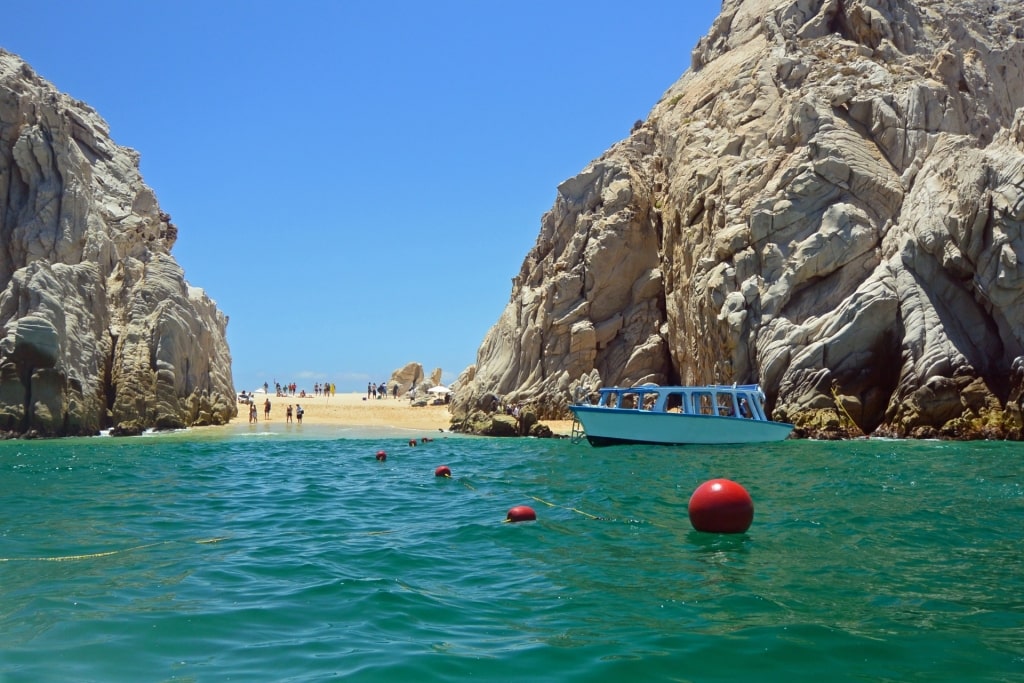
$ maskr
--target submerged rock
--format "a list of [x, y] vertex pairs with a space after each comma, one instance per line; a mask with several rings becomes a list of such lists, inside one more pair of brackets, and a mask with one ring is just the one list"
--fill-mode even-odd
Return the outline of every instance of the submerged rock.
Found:
[[[601, 384], [760, 382], [776, 418], [793, 421], [805, 433], [1021, 437], [1024, 346], [1024, 11], [1014, 3], [868, 0], [724, 0], [722, 13], [692, 53], [692, 65], [629, 136], [562, 185], [513, 284], [510, 302], [479, 348], [478, 361], [454, 400], [456, 419], [469, 413], [484, 394], [531, 405], [541, 418], [564, 417], [573, 393]], [[826, 430], [826, 413], [833, 416], [838, 428]]]
[[113, 144], [106, 124], [92, 108], [59, 92], [16, 56], [0, 51], [0, 235], [4, 249], [0, 251], [0, 431], [47, 436], [92, 435], [109, 426], [116, 433], [225, 423], [237, 413], [226, 337], [227, 318], [203, 290], [189, 285], [171, 253], [178, 231], [140, 176], [136, 151]]

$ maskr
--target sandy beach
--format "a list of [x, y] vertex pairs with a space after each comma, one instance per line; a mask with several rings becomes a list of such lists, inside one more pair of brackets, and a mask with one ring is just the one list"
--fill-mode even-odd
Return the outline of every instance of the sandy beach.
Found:
[[[433, 431], [449, 431], [451, 416], [446, 405], [413, 407], [407, 398], [366, 399], [365, 393], [338, 393], [333, 396], [280, 397], [255, 393], [259, 422], [264, 423], [264, 401], [269, 398], [271, 405], [270, 424], [286, 422], [286, 407], [301, 404], [304, 410], [303, 424], [316, 425], [332, 425], [350, 427], [379, 427], [401, 429], [419, 429]], [[545, 421], [555, 434], [568, 435], [571, 430], [571, 421]], [[239, 414], [231, 423], [232, 425], [248, 423], [248, 405], [239, 404]]]

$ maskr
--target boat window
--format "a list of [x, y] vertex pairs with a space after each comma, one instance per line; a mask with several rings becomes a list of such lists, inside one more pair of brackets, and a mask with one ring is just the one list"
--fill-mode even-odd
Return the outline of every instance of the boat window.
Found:
[[638, 406], [637, 394], [633, 393], [622, 394], [622, 396], [619, 407], [623, 409], [636, 409]]
[[739, 407], [739, 417], [751, 419], [755, 416], [754, 415], [751, 409], [747, 398], [741, 395], [738, 403]]
[[666, 412], [684, 413], [683, 402], [683, 395], [680, 393], [669, 393], [666, 399]]
[[695, 404], [695, 410], [697, 414], [706, 415], [713, 415], [715, 414], [712, 396], [709, 392], [696, 392], [691, 396]]
[[604, 407], [615, 408], [618, 399], [618, 395], [614, 392], [606, 392], [602, 394], [599, 404]]
[[653, 409], [657, 401], [658, 395], [655, 393], [648, 393], [643, 396], [643, 401], [642, 405], [643, 409], [649, 411]]
[[718, 414], [724, 416], [733, 416], [734, 412], [733, 405], [733, 398], [731, 393], [718, 393], [717, 396]]

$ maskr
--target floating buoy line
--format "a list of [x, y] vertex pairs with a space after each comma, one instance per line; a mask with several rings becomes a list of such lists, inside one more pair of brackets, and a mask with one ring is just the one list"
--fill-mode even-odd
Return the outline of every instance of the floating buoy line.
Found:
[[529, 496], [534, 500], [550, 507], [568, 510], [579, 514], [591, 519], [598, 520], [603, 520], [604, 518], [596, 516], [573, 507], [559, 505], [547, 501], [535, 496]]
[[[688, 514], [692, 527], [700, 532], [725, 534], [742, 534], [750, 528], [754, 514], [753, 501], [742, 485], [727, 479], [712, 479], [701, 484], [694, 492], [688, 504]], [[162, 541], [113, 550], [71, 555], [16, 558], [0, 557], [0, 563], [11, 562], [71, 562], [103, 558], [176, 543], [214, 544], [231, 538], [225, 536], [198, 539], [191, 541]], [[516, 505], [509, 509], [503, 523], [513, 523], [537, 520], [536, 510], [527, 505]], [[550, 508], [563, 509], [593, 520], [611, 521], [607, 518], [592, 514], [571, 506], [562, 505], [531, 495], [530, 499]], [[451, 467], [442, 464], [435, 469], [434, 474], [437, 479], [452, 479]], [[365, 533], [370, 536], [393, 534], [396, 530], [379, 530]], [[376, 460], [383, 463], [387, 458], [386, 450], [381, 449], [376, 452]], [[472, 484], [460, 477], [459, 482], [469, 490], [477, 491]], [[409, 441], [409, 447], [416, 446], [418, 442], [414, 439]], [[644, 522], [660, 527], [666, 526], [650, 521]], [[643, 521], [630, 519], [628, 523], [638, 523]], [[422, 443], [430, 443], [430, 439], [424, 438]]]
[[[160, 541], [121, 549], [84, 554], [19, 558], [0, 558], [0, 562], [66, 562], [102, 558], [136, 551], [149, 548], [178, 543], [188, 543], [185, 541]], [[198, 539], [190, 542], [196, 544], [214, 544], [228, 539], [230, 537], [216, 537], [205, 539]]]

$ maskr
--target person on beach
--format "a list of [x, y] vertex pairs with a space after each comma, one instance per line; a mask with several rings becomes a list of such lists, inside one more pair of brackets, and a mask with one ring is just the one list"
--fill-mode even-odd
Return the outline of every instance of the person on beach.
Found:
[[271, 407], [271, 403], [267, 397], [264, 404], [264, 410], [265, 420], [269, 421], [270, 417]]
[[291, 423], [293, 415], [293, 405], [288, 405], [286, 409], [286, 423]]
[[257, 422], [257, 418], [258, 414], [255, 402], [251, 402], [249, 408], [249, 422], [253, 423]]
[[304, 410], [301, 405], [302, 404], [297, 404], [296, 409], [296, 420], [298, 424], [301, 424], [303, 418]]

